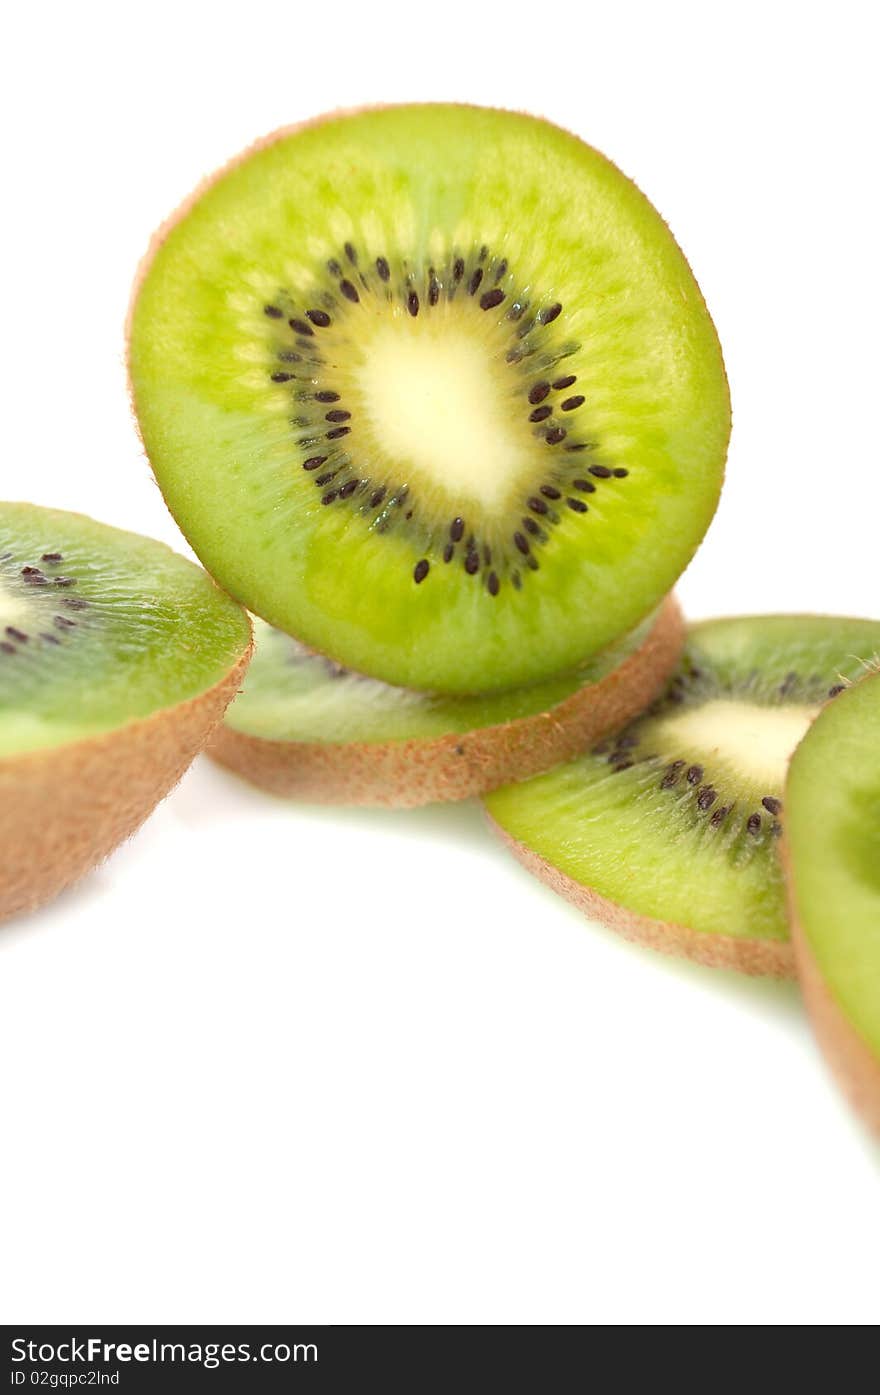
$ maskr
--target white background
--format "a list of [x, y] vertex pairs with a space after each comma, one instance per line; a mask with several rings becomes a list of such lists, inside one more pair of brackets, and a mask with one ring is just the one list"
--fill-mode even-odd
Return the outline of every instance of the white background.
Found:
[[[54, 908], [0, 930], [0, 1240], [2, 1320], [796, 1323], [876, 1321], [880, 1211], [876, 1154], [831, 1085], [790, 987], [744, 980], [651, 956], [588, 924], [505, 858], [471, 806], [396, 815], [286, 808], [201, 762], [133, 842]], [[153, 227], [200, 177], [262, 132], [340, 105], [434, 98], [513, 106], [545, 114], [599, 146], [635, 178], [671, 223], [702, 285], [726, 350], [736, 417], [726, 493], [709, 538], [679, 589], [692, 616], [783, 608], [878, 614], [876, 71], [871, 5], [514, 4], [198, 5], [148, 5], [19, 6], [5, 18], [3, 83], [2, 495], [80, 510], [181, 545], [137, 445], [124, 390], [122, 327], [131, 273]]]

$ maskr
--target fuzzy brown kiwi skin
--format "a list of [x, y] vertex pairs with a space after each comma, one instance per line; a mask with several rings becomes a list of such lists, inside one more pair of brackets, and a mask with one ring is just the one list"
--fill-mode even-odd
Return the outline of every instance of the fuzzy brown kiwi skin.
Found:
[[483, 794], [512, 780], [528, 778], [578, 754], [611, 731], [636, 716], [658, 695], [677, 665], [685, 640], [685, 623], [676, 599], [667, 597], [643, 645], [600, 682], [585, 685], [550, 710], [494, 726], [430, 739], [380, 743], [337, 743], [277, 742], [247, 735], [221, 725], [208, 752], [214, 760], [269, 792], [310, 802], [408, 808]]
[[217, 684], [195, 697], [108, 732], [57, 748], [0, 759], [0, 920], [45, 905], [106, 858], [142, 824], [160, 800], [176, 785], [223, 717], [226, 708], [240, 690], [253, 648], [251, 642], [232, 668]]
[[[124, 333], [126, 376], [130, 410], [145, 459], [150, 463], [137, 411], [137, 403], [131, 368], [131, 338], [134, 315], [141, 288], [156, 255], [176, 225], [186, 217], [197, 202], [212, 186], [259, 151], [299, 132], [335, 119], [350, 117], [399, 105], [391, 103], [375, 103], [337, 108], [314, 117], [282, 126], [255, 140], [213, 172], [203, 177], [177, 207], [155, 230], [136, 269], [125, 319]], [[519, 108], [487, 107], [473, 103], [450, 103], [451, 106], [480, 111], [487, 110], [498, 111], [542, 121], [583, 144], [581, 137], [556, 123]], [[681, 248], [664, 219], [667, 230], [692, 277], [697, 294], [717, 339], [717, 333], [699, 284]], [[642, 198], [661, 216], [639, 186], [602, 152], [591, 146], [591, 150], [612, 169], [636, 187]], [[728, 375], [719, 342], [719, 357], [728, 403], [730, 399]], [[724, 455], [726, 460], [732, 426], [729, 410]], [[715, 501], [715, 509], [723, 488], [725, 472], [722, 468]], [[338, 657], [322, 650], [314, 650], [333, 661]], [[169, 507], [157, 476], [153, 473], [164, 502]], [[437, 105], [436, 101], [411, 105]], [[248, 604], [246, 599], [236, 596], [242, 604]]]
[[880, 1062], [844, 1015], [827, 986], [819, 970], [800, 921], [790, 851], [783, 837], [781, 853], [786, 879], [789, 924], [798, 978], [815, 1034], [834, 1075], [856, 1112], [880, 1140]]
[[571, 878], [510, 835], [487, 815], [489, 822], [517, 859], [526, 869], [590, 918], [599, 921], [625, 938], [650, 949], [692, 961], [707, 967], [732, 970], [751, 976], [794, 978], [794, 956], [789, 942], [700, 932], [677, 924], [643, 916], [607, 899], [597, 892]]

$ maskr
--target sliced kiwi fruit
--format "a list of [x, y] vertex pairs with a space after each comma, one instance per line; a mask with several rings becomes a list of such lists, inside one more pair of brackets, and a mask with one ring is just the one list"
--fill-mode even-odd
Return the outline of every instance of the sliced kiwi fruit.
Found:
[[818, 1037], [853, 1102], [874, 1130], [880, 1135], [880, 672], [851, 686], [821, 713], [792, 758], [786, 789], [785, 861], [788, 867], [789, 906], [798, 972]]
[[156, 237], [136, 283], [129, 323], [129, 375], [142, 439], [167, 503], [206, 568], [251, 611], [345, 666], [394, 685], [441, 693], [484, 693], [529, 684], [572, 669], [628, 632], [659, 605], [692, 555], [717, 506], [729, 431], [729, 399], [718, 339], [693, 276], [662, 218], [628, 178], [597, 152], [557, 127], [527, 116], [464, 106], [423, 105], [339, 115], [275, 135], [249, 150], [197, 192]]
[[0, 508], [0, 918], [47, 902], [106, 856], [138, 826], [182, 774], [211, 733], [241, 683], [251, 650], [250, 624], [242, 608], [220, 591], [202, 570], [156, 542], [94, 522], [84, 516], [18, 503], [1, 503]]
[[524, 783], [505, 786], [486, 798], [488, 811], [522, 862], [584, 911], [645, 944], [708, 964], [756, 973], [793, 973], [779, 846], [787, 761], [829, 695], [837, 692], [880, 647], [880, 622], [810, 616], [758, 616], [703, 622], [690, 627], [682, 663], [664, 694], [639, 718], [577, 759]]
[[484, 793], [507, 781], [537, 773], [575, 754], [643, 709], [661, 691], [675, 667], [684, 642], [684, 623], [677, 603], [670, 597], [657, 613], [628, 636], [570, 675], [504, 694], [477, 696], [435, 696], [398, 688], [358, 675], [306, 650], [297, 640], [258, 621], [256, 654], [242, 693], [231, 707], [209, 750], [216, 760], [269, 791], [316, 802], [408, 807]]

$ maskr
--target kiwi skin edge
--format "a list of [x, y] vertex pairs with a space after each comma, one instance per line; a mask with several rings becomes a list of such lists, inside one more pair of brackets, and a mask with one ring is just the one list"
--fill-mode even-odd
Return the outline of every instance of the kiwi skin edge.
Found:
[[685, 640], [685, 624], [676, 599], [666, 598], [643, 645], [598, 683], [588, 683], [547, 711], [498, 725], [421, 740], [375, 743], [329, 743], [276, 741], [250, 736], [221, 725], [208, 751], [213, 760], [271, 793], [317, 803], [409, 808], [481, 795], [509, 781], [528, 778], [572, 757], [636, 715], [656, 697], [677, 665]]
[[2, 759], [0, 768], [0, 920], [45, 905], [107, 857], [142, 824], [161, 799], [175, 786], [206, 742], [240, 688], [251, 656], [252, 641], [227, 674], [215, 685], [196, 696], [110, 731], [60, 747]]
[[532, 874], [592, 919], [599, 921], [626, 938], [647, 948], [690, 960], [707, 967], [734, 970], [747, 975], [792, 978], [795, 973], [794, 955], [790, 942], [702, 932], [681, 925], [641, 915], [607, 899], [594, 890], [574, 880], [511, 836], [488, 816], [490, 824], [520, 863]]

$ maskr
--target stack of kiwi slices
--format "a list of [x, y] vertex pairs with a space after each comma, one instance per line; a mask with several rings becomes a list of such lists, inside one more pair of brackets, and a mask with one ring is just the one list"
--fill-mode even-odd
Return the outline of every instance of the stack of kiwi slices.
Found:
[[[315, 801], [408, 806], [477, 795], [519, 859], [576, 905], [645, 944], [748, 973], [802, 974], [820, 1030], [871, 1120], [880, 1121], [878, 866], [880, 859], [880, 677], [867, 678], [880, 654], [880, 621], [763, 615], [685, 625], [671, 591], [707, 530], [719, 499], [730, 427], [728, 388], [718, 339], [693, 275], [664, 221], [626, 175], [575, 137], [528, 115], [430, 104], [337, 115], [266, 138], [203, 185], [157, 233], [136, 279], [128, 326], [130, 386], [143, 444], [167, 504], [206, 572], [152, 545], [83, 521], [17, 506], [0, 515], [0, 773], [17, 812], [3, 848], [1, 912], [42, 901], [99, 858], [144, 816], [209, 736], [215, 760], [273, 793]], [[95, 788], [92, 804], [74, 796], [84, 770]], [[248, 611], [256, 623], [256, 653], [238, 698], [251, 645]]]

